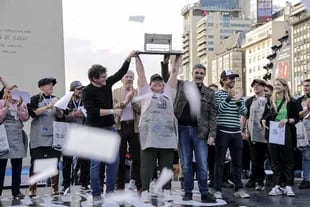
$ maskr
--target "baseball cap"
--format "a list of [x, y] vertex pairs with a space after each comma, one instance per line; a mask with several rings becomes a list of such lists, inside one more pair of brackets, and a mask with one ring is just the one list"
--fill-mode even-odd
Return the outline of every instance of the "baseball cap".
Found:
[[53, 85], [54, 86], [57, 82], [55, 78], [43, 78], [39, 80], [38, 83], [38, 87], [39, 87], [50, 84], [51, 82]]
[[155, 74], [151, 76], [150, 81], [151, 82], [157, 80], [163, 81], [163, 79], [159, 74]]
[[75, 88], [83, 88], [84, 87], [80, 81], [72, 81], [70, 85], [70, 91], [74, 91]]
[[266, 86], [266, 82], [264, 80], [258, 79], [254, 79], [251, 84], [251, 86], [252, 88], [255, 83], [256, 83], [262, 86]]
[[224, 70], [221, 74], [220, 78], [221, 76], [221, 78], [232, 77], [239, 77], [239, 75], [231, 70]]

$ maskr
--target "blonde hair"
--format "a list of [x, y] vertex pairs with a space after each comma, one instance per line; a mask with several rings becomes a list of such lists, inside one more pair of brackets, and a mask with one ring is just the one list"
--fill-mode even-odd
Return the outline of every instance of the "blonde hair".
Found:
[[9, 95], [11, 90], [17, 88], [17, 85], [11, 85], [13, 86], [8, 86], [4, 88], [3, 100], [4, 99], [6, 102], [9, 98]]
[[[276, 81], [280, 82], [283, 87], [284, 87], [283, 96], [285, 99], [285, 100], [284, 104], [288, 103], [291, 99], [290, 89], [289, 88], [288, 84], [286, 80], [281, 78], [277, 78], [273, 81], [275, 82]], [[277, 99], [277, 95], [275, 91], [276, 90], [273, 90], [272, 99], [273, 105], [275, 109], [276, 113], [277, 111], [276, 101]]]

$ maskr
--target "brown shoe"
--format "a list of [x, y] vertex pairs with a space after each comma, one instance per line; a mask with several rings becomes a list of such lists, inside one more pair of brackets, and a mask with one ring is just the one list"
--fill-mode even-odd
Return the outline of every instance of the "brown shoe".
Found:
[[13, 196], [14, 199], [22, 199], [26, 196], [25, 195], [19, 192], [18, 194], [14, 195]]
[[37, 188], [36, 184], [29, 186], [29, 191], [28, 189], [29, 194], [28, 192], [29, 197], [36, 197], [36, 192]]

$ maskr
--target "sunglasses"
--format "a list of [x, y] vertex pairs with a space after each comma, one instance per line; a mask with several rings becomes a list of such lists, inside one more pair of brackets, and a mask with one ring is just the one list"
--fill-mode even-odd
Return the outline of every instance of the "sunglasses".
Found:
[[235, 80], [237, 78], [235, 77], [228, 77], [229, 80]]

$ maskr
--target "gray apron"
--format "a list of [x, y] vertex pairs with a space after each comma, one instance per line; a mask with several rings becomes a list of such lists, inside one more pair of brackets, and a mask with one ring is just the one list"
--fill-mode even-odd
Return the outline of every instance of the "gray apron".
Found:
[[11, 110], [9, 110], [5, 119], [2, 123], [5, 127], [7, 135], [10, 151], [4, 155], [0, 156], [0, 159], [8, 159], [21, 158], [26, 157], [26, 149], [25, 144], [27, 147], [27, 143], [24, 143], [22, 129], [23, 131], [23, 124], [21, 120], [20, 120], [18, 116], [17, 111]]
[[140, 128], [139, 127], [140, 137], [141, 149], [144, 150], [148, 148], [176, 149], [177, 149], [178, 140], [177, 127], [177, 121], [174, 115], [174, 111], [172, 101], [166, 96], [162, 94], [158, 96], [154, 94], [152, 98], [151, 102], [147, 110], [141, 115]]
[[250, 108], [250, 114], [248, 126], [249, 130], [250, 138], [251, 136], [251, 141], [254, 142], [267, 143], [266, 139], [265, 138], [265, 131], [260, 122], [264, 111], [267, 100], [266, 98], [264, 99], [259, 99], [254, 99]]
[[[44, 112], [37, 117], [33, 119], [31, 123], [30, 138], [30, 147], [31, 149], [39, 147], [50, 147], [52, 146], [53, 138], [53, 123], [56, 119], [56, 109], [54, 106], [53, 108], [49, 110]], [[47, 105], [53, 101], [53, 98], [44, 98], [43, 101], [38, 104], [38, 108], [40, 108]]]

